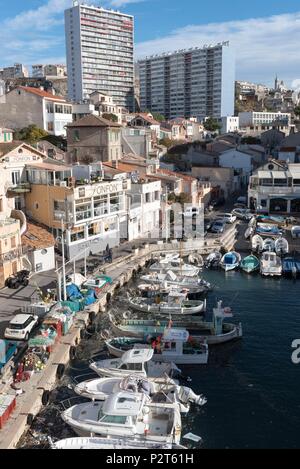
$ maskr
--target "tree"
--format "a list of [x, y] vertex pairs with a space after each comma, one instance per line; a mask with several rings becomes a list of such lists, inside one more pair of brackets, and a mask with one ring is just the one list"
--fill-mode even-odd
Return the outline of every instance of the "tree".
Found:
[[294, 114], [298, 117], [300, 116], [300, 106], [296, 106], [294, 110]]
[[245, 136], [247, 137], [243, 137], [241, 141], [242, 144], [248, 144], [250, 145], [259, 144], [257, 145], [261, 144], [261, 140], [258, 138], [251, 136]]
[[174, 145], [174, 142], [170, 139], [166, 137], [162, 138], [159, 142], [159, 144], [160, 144], [164, 146], [168, 149], [173, 145]]
[[102, 116], [105, 119], [116, 123], [118, 122], [118, 118], [115, 114], [111, 113], [103, 113]]
[[44, 137], [48, 136], [48, 133], [42, 129], [38, 128], [35, 124], [32, 124], [27, 127], [17, 130], [14, 135], [15, 140], [18, 140], [26, 142], [30, 144], [34, 144], [36, 143]]
[[47, 135], [40, 140], [45, 141], [47, 141], [51, 143], [53, 145], [64, 151], [67, 151], [67, 141], [65, 137], [52, 135]]
[[216, 119], [209, 117], [204, 123], [204, 127], [207, 131], [214, 132], [219, 131], [221, 127]]
[[164, 115], [163, 115], [159, 113], [152, 113], [154, 119], [159, 122], [164, 122], [166, 120]]

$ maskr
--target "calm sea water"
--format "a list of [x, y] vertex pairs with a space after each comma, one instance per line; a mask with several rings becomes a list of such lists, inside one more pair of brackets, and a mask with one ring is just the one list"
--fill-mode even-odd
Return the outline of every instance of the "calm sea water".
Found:
[[234, 314], [232, 321], [242, 322], [244, 336], [242, 341], [217, 347], [211, 351], [210, 362], [207, 367], [188, 368], [184, 370], [193, 380], [191, 386], [195, 391], [205, 394], [209, 400], [206, 406], [189, 415], [188, 424], [184, 429], [202, 436], [204, 448], [300, 448], [300, 367], [293, 364], [291, 360], [291, 344], [293, 340], [300, 337], [300, 297], [299, 293], [300, 283], [285, 279], [264, 279], [257, 275], [251, 276], [238, 272], [227, 273], [212, 271], [206, 271], [203, 276], [215, 285], [215, 289], [208, 297], [208, 310], [213, 307], [218, 299], [224, 299], [224, 306], [229, 305], [233, 308]]

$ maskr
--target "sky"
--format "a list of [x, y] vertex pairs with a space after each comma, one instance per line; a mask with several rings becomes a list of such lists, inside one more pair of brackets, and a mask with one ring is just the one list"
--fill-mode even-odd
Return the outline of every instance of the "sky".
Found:
[[[300, 86], [300, 0], [287, 0], [283, 1], [271, 0], [253, 0], [246, 2], [239, 0], [216, 0], [212, 2], [199, 0], [115, 0], [91, 1], [87, 0], [86, 3], [117, 9], [135, 16], [135, 47], [136, 59], [148, 55], [220, 42], [229, 40], [236, 52], [236, 79], [245, 80], [272, 85], [276, 74], [290, 86], [295, 88]], [[65, 63], [64, 9], [72, 5], [72, 0], [27, 0], [23, 3], [18, 0], [0, 0], [0, 66], [8, 66], [16, 62], [29, 65], [36, 63]]]

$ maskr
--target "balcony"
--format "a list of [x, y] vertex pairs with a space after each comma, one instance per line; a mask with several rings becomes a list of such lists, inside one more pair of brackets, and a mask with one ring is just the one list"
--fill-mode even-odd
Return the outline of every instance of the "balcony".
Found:
[[300, 196], [300, 186], [293, 186], [295, 187], [287, 186], [279, 186], [273, 185], [267, 186], [251, 185], [249, 189], [250, 191], [254, 191], [260, 193], [258, 194], [273, 195], [295, 195]]
[[15, 261], [13, 260], [20, 259], [23, 255], [22, 248], [21, 246], [18, 248], [16, 248], [9, 251], [5, 253], [1, 253], [0, 256], [0, 266], [3, 266], [5, 263]]
[[7, 190], [8, 192], [16, 194], [20, 194], [27, 193], [31, 192], [31, 185], [29, 182], [21, 183], [22, 182], [15, 184], [8, 187]]

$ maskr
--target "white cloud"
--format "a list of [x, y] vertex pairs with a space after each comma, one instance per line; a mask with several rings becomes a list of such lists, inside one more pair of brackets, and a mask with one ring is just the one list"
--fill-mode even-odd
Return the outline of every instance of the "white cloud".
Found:
[[277, 73], [279, 77], [287, 81], [289, 85], [300, 76], [300, 70], [299, 66], [300, 60], [300, 11], [299, 13], [278, 15], [265, 18], [260, 18], [203, 25], [190, 25], [172, 32], [167, 36], [136, 44], [136, 57], [141, 58], [147, 55], [204, 45], [229, 40], [236, 50], [237, 78], [270, 83]]

